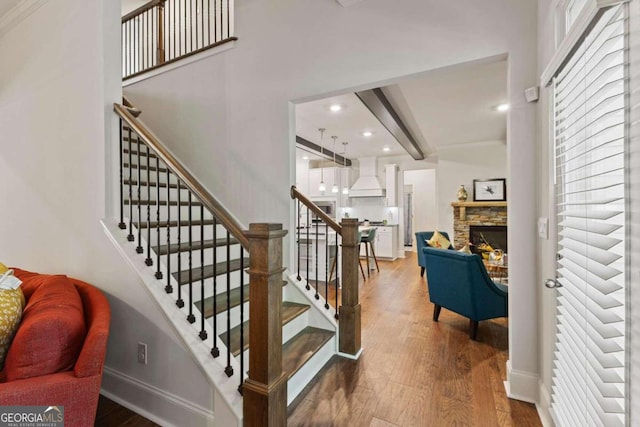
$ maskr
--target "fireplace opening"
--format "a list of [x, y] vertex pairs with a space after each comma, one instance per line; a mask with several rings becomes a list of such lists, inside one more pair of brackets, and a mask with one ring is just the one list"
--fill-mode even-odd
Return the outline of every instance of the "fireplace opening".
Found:
[[479, 250], [478, 247], [482, 247], [482, 243], [487, 244], [495, 250], [499, 249], [508, 254], [507, 235], [507, 226], [477, 226], [471, 225], [469, 229], [469, 234], [470, 248], [473, 253], [481, 254], [483, 250]]

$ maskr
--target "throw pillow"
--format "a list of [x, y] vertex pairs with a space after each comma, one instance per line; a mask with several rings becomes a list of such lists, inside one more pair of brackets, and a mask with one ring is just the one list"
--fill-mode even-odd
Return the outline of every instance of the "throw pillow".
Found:
[[458, 252], [469, 254], [473, 254], [472, 253], [470, 249], [469, 244], [467, 244], [462, 247], [463, 248], [458, 249]]
[[438, 232], [440, 231], [435, 231], [431, 239], [426, 241], [427, 245], [431, 247], [444, 249], [448, 249], [449, 248], [451, 244], [449, 240], [440, 233]]
[[82, 301], [73, 283], [65, 276], [47, 276], [45, 281], [33, 291], [24, 310], [21, 324], [8, 351], [5, 362], [6, 380], [10, 381], [40, 376], [72, 369], [83, 344], [86, 333]]
[[[19, 326], [25, 302], [22, 290], [19, 288], [12, 290], [0, 290], [0, 370], [3, 370], [6, 355], [16, 331]], [[0, 276], [9, 270], [4, 264], [0, 263]]]

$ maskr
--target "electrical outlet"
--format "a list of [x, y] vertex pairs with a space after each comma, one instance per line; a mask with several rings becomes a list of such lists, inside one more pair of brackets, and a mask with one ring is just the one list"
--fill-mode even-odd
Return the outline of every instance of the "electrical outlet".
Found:
[[543, 217], [539, 217], [541, 218], [538, 218], [538, 234], [540, 238], [544, 239], [548, 239], [548, 218]]
[[147, 364], [147, 344], [139, 341], [138, 345], [137, 354], [138, 362], [142, 364]]

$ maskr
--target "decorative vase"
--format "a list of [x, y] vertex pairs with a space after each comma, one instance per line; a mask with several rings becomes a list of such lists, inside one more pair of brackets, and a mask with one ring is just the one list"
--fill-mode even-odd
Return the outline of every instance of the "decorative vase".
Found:
[[468, 196], [468, 194], [464, 186], [465, 185], [461, 185], [457, 192], [457, 197], [460, 202], [463, 202], [467, 200]]

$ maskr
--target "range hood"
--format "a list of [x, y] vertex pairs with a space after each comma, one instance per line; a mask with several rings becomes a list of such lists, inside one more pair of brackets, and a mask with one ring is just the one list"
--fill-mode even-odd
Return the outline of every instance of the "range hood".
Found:
[[385, 189], [380, 184], [377, 177], [377, 159], [374, 157], [364, 157], [359, 159], [359, 168], [360, 175], [351, 188], [349, 194], [350, 197], [384, 197], [386, 193]]

